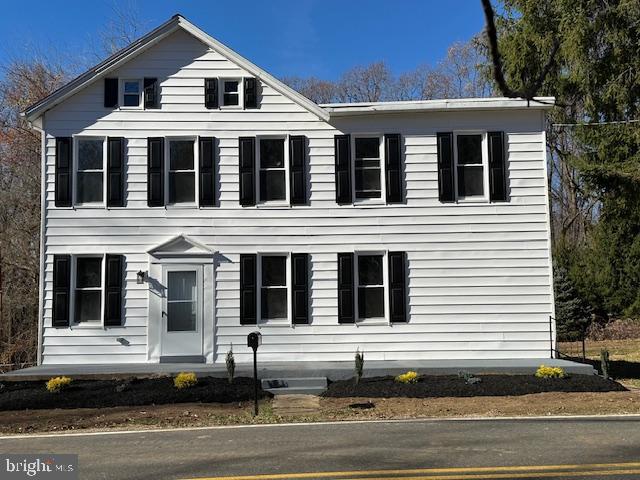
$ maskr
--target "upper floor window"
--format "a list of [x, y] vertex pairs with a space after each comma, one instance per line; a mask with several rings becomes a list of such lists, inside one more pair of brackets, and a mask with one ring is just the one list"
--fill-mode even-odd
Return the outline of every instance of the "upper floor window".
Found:
[[286, 157], [285, 138], [260, 138], [258, 150], [259, 190], [259, 197], [260, 202], [278, 201], [286, 202], [288, 197], [287, 174], [288, 162]]
[[104, 173], [106, 152], [105, 143], [106, 139], [102, 138], [76, 138], [76, 186], [75, 203], [78, 205], [103, 203], [104, 179]]
[[222, 97], [221, 106], [225, 107], [240, 107], [240, 89], [241, 81], [238, 79], [222, 79]]
[[122, 87], [121, 89], [122, 93], [121, 106], [129, 108], [140, 108], [142, 105], [142, 81], [139, 79], [132, 79], [128, 80], [122, 80]]
[[355, 159], [354, 164], [354, 188], [355, 200], [372, 199], [382, 199], [383, 172], [382, 163], [382, 138], [378, 136], [370, 137], [356, 137], [354, 140]]
[[192, 139], [179, 139], [175, 140], [168, 140], [168, 203], [171, 204], [195, 204], [196, 200], [196, 173], [195, 150], [195, 141]]
[[487, 189], [487, 156], [486, 135], [473, 133], [461, 133], [456, 135], [455, 149], [456, 175], [456, 191], [458, 199], [472, 198], [475, 199], [481, 199], [485, 198]]
[[103, 262], [102, 256], [96, 257], [80, 256], [76, 258], [74, 294], [75, 299], [74, 308], [74, 323], [78, 324], [90, 322], [101, 323], [102, 315], [102, 306]]

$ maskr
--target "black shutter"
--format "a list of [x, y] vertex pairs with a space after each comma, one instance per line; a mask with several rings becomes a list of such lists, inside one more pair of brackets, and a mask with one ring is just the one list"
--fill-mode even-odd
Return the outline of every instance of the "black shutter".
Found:
[[200, 206], [205, 206], [209, 207], [215, 205], [215, 174], [214, 176], [215, 140], [213, 137], [199, 137], [199, 188]]
[[124, 206], [124, 139], [120, 137], [116, 138], [108, 137], [107, 154], [107, 207], [120, 207]]
[[72, 147], [73, 143], [70, 137], [58, 137], [56, 140], [56, 170], [55, 201], [56, 207], [71, 207], [71, 198], [73, 193], [71, 181], [71, 163]]
[[217, 109], [219, 104], [218, 103], [218, 78], [205, 78], [204, 85], [205, 107], [208, 109]]
[[385, 142], [385, 157], [386, 179], [386, 201], [389, 203], [397, 203], [402, 202], [402, 169], [401, 136], [398, 134], [386, 134], [384, 138]]
[[304, 205], [306, 202], [306, 177], [305, 173], [306, 167], [306, 136], [291, 136], [289, 145], [290, 153], [289, 157], [290, 161], [290, 189], [291, 197], [290, 201], [292, 205]]
[[354, 304], [354, 253], [338, 253], [338, 323], [355, 323]]
[[118, 78], [104, 78], [104, 107], [109, 108], [115, 108], [118, 104]]
[[255, 206], [255, 137], [241, 137], [239, 140], [239, 158], [240, 204], [243, 206]]
[[339, 204], [345, 204], [352, 203], [351, 178], [351, 158], [350, 135], [337, 135], [334, 137], [335, 159], [335, 174], [336, 196], [336, 202]]
[[55, 327], [64, 327], [69, 326], [70, 320], [70, 291], [71, 255], [54, 255], [53, 272], [53, 314], [52, 325]]
[[305, 253], [300, 253], [291, 255], [292, 273], [292, 312], [294, 324], [309, 324], [308, 292], [309, 288], [308, 283], [308, 275], [309, 255]]
[[253, 109], [257, 108], [257, 79], [252, 77], [244, 78], [244, 108], [249, 109]]
[[507, 201], [506, 175], [505, 153], [504, 142], [504, 132], [488, 132], [489, 148], [489, 172], [490, 194], [490, 201]]
[[148, 206], [153, 207], [164, 206], [164, 139], [159, 136], [154, 138], [148, 138], [148, 149], [147, 153], [148, 159], [147, 185], [148, 201]]
[[389, 294], [390, 316], [391, 322], [406, 322], [406, 281], [405, 270], [406, 256], [405, 252], [389, 252], [388, 256], [389, 284]]
[[72, 204], [72, 137], [57, 137], [56, 143], [55, 178], [55, 206], [60, 207], [70, 207]]
[[106, 264], [105, 299], [104, 322], [105, 326], [122, 326], [122, 300], [123, 278], [123, 271], [124, 259], [122, 255], [106, 255]]
[[455, 201], [454, 177], [453, 158], [453, 134], [449, 132], [444, 133], [437, 133], [438, 176], [439, 194], [439, 198], [441, 202], [451, 202]]
[[240, 325], [249, 325], [257, 323], [256, 309], [257, 301], [257, 255], [253, 254], [244, 254], [240, 256]]
[[159, 109], [159, 93], [158, 82], [157, 78], [144, 78], [144, 109]]

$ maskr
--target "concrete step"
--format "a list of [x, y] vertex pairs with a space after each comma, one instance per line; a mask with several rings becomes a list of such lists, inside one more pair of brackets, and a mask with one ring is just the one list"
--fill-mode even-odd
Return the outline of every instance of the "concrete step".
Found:
[[319, 395], [327, 389], [327, 377], [299, 377], [297, 378], [269, 378], [261, 380], [262, 389], [276, 395], [303, 394]]

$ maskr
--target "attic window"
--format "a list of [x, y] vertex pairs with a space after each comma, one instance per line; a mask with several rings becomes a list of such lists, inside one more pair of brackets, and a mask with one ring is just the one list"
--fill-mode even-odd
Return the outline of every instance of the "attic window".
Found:
[[123, 94], [122, 105], [123, 107], [134, 108], [139, 108], [141, 105], [141, 80], [123, 80], [122, 85], [122, 90]]
[[240, 106], [240, 80], [236, 79], [226, 79], [222, 81], [223, 86], [222, 91], [222, 101], [220, 105], [230, 107], [236, 107]]

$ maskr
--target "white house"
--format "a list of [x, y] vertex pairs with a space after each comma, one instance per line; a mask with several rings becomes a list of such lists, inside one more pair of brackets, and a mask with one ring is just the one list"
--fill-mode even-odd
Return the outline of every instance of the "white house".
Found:
[[44, 365], [178, 362], [222, 363], [232, 346], [238, 363], [250, 360], [245, 335], [257, 329], [262, 333], [262, 361], [352, 360], [358, 348], [371, 360], [483, 359], [548, 358], [554, 335], [552, 279], [544, 122], [552, 97], [531, 101], [500, 98], [316, 105], [177, 15], [147, 35], [25, 111], [32, 126], [42, 132], [42, 226], [39, 360]]

